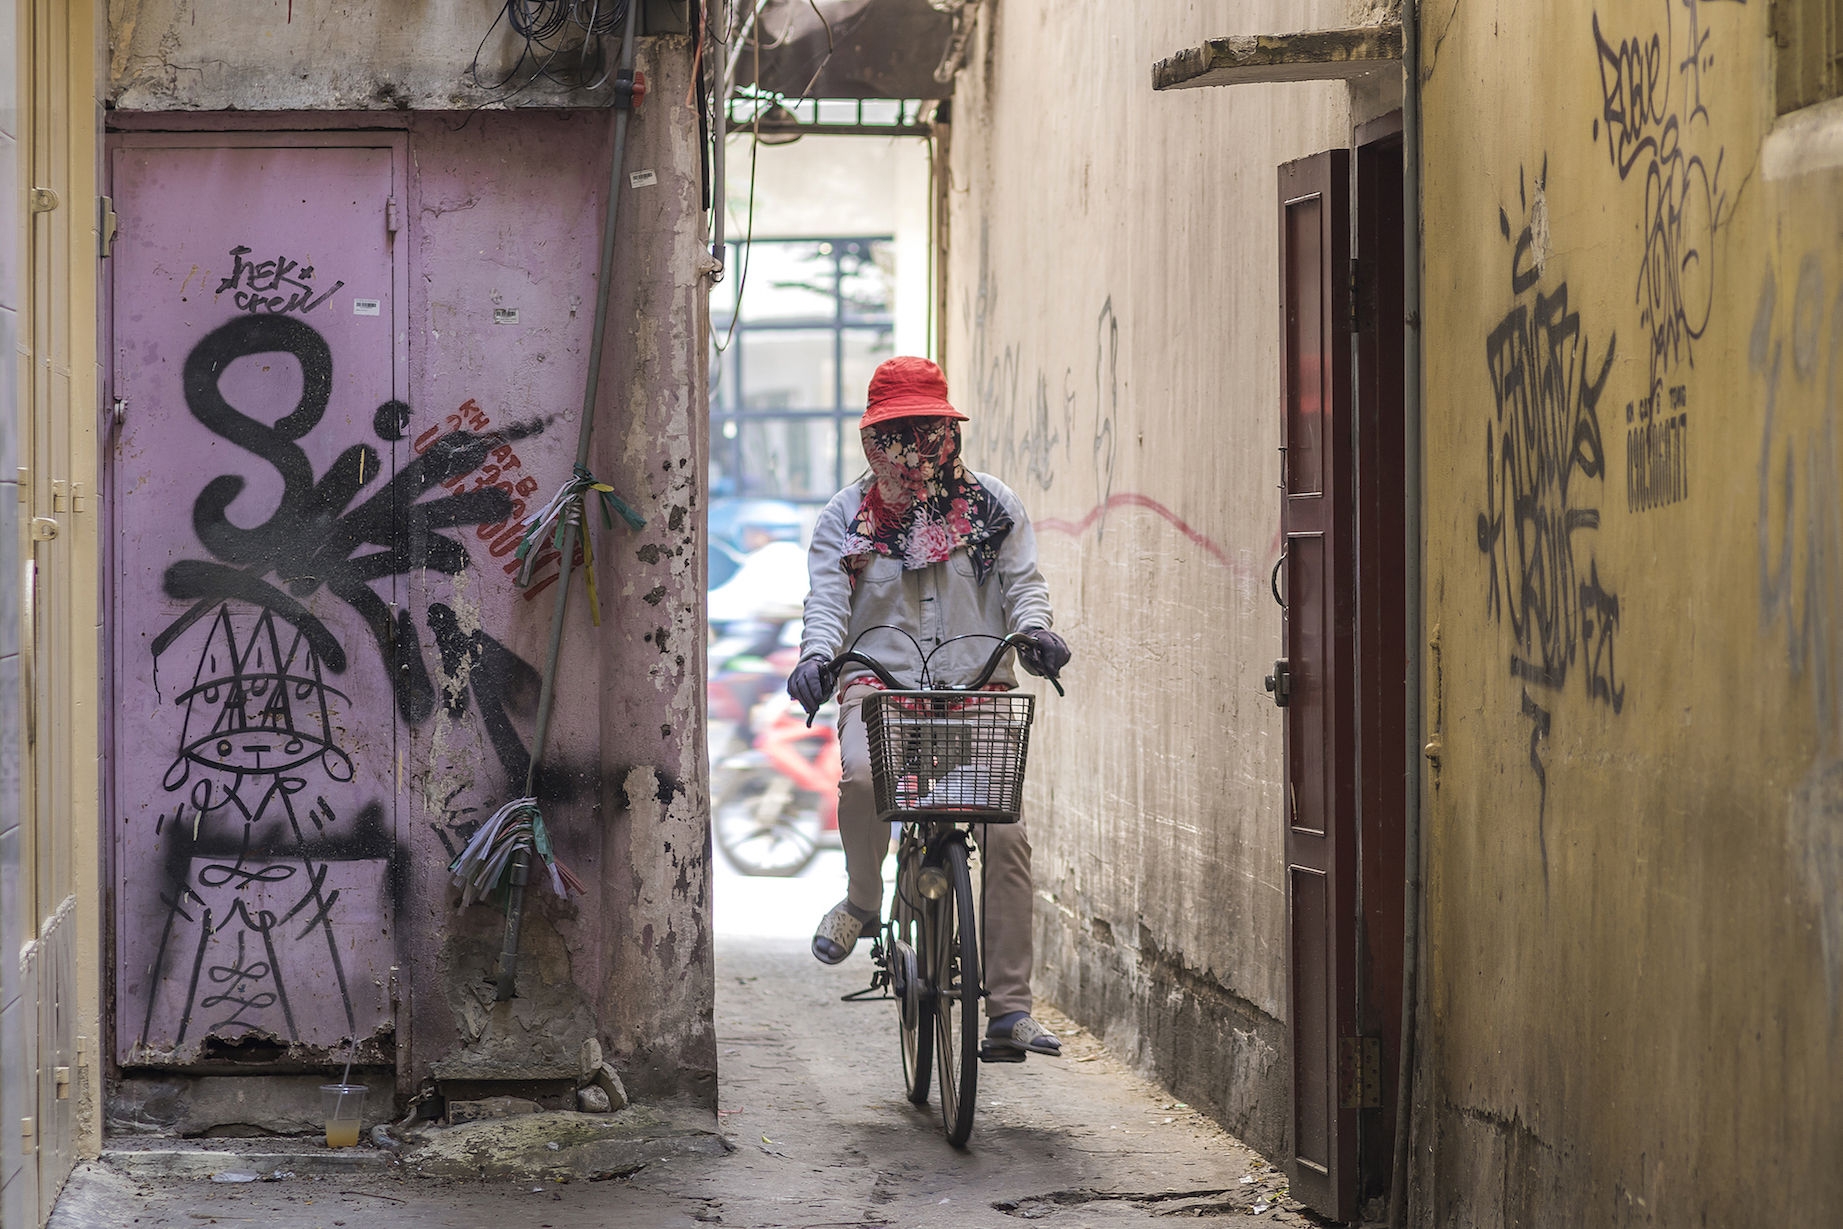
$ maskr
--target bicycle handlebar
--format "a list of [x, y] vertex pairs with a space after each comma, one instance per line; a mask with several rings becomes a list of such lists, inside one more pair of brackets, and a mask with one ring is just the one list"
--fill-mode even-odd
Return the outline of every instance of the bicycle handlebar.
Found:
[[[845, 667], [853, 662], [865, 666], [890, 690], [908, 690], [881, 663], [856, 649], [855, 644], [820, 666], [824, 693], [830, 694], [834, 689]], [[937, 687], [928, 689], [941, 690], [978, 691], [988, 683], [1008, 650], [1022, 648], [1031, 643], [1026, 633], [1015, 632], [999, 639], [999, 643], [974, 681], [964, 687]], [[925, 678], [928, 658], [946, 644], [962, 639], [988, 637], [987, 633], [972, 633], [946, 640], [923, 658], [923, 673]], [[1066, 695], [1057, 673], [1045, 673], [1059, 695]], [[807, 724], [809, 728], [818, 709], [807, 710]]]

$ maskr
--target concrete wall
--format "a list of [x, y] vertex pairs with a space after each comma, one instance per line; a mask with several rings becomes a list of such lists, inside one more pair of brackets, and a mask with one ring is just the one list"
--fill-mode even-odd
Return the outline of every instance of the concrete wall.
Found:
[[[525, 40], [509, 28], [501, 0], [460, 0], [443, 4], [290, 0], [256, 6], [235, 0], [111, 0], [109, 7], [110, 100], [118, 108], [140, 110], [263, 110], [464, 109], [497, 102], [525, 108], [604, 104], [611, 91], [574, 89], [579, 31], [554, 41], [565, 51], [550, 61], [557, 79], [531, 81]], [[667, 5], [652, 0], [643, 16], [664, 18]], [[515, 91], [490, 88], [514, 73]], [[618, 34], [605, 42], [610, 59], [618, 53]], [[670, 29], [684, 31], [681, 12]]]
[[[953, 104], [945, 332], [947, 370], [974, 460], [1019, 489], [1034, 518], [1059, 624], [1074, 649], [1067, 700], [1046, 697], [1033, 741], [1030, 808], [1038, 901], [1036, 989], [1270, 1157], [1284, 1154], [1289, 1127], [1280, 715], [1260, 683], [1279, 651], [1280, 617], [1266, 584], [1278, 552], [1280, 414], [1276, 164], [1350, 142], [1351, 92], [1340, 82], [1152, 93], [1152, 62], [1214, 36], [1337, 26], [1368, 17], [1371, 6], [1286, 2], [1084, 6], [1078, 16], [1044, 0], [986, 4]], [[1383, 110], [1387, 85], [1369, 83], [1356, 109]]]
[[1428, 625], [1439, 644], [1427, 674], [1430, 732], [1441, 748], [1430, 770], [1428, 1033], [1416, 1143], [1419, 1221], [1433, 1225], [1830, 1224], [1843, 1203], [1843, 998], [1843, 643], [1838, 411], [1843, 367], [1843, 114], [1835, 104], [1775, 120], [1770, 5], [1688, 0], [1566, 0], [1541, 6], [1466, 1], [1425, 7]]
[[[602, 626], [593, 629], [577, 573], [541, 799], [561, 856], [589, 885], [588, 895], [559, 903], [544, 885], [529, 894], [517, 1001], [496, 1005], [483, 982], [499, 949], [501, 915], [484, 905], [457, 913], [445, 863], [475, 825], [521, 790], [556, 587], [521, 593], [504, 570], [510, 521], [443, 529], [466, 548], [464, 571], [415, 570], [398, 587], [438, 702], [395, 720], [396, 842], [390, 852], [399, 953], [397, 1089], [405, 1094], [429, 1076], [451, 1081], [573, 1078], [584, 1039], [599, 1039], [638, 1097], [684, 1096], [715, 1103], [702, 707], [702, 483], [706, 446], [703, 238], [695, 115], [681, 105], [689, 85], [690, 40], [666, 35], [641, 41], [641, 65], [655, 91], [631, 130], [626, 170], [654, 170], [657, 183], [624, 193], [592, 468], [648, 516], [646, 530], [595, 531]], [[449, 116], [127, 111], [126, 105], [247, 108], [277, 103], [258, 56], [229, 93], [149, 98], [118, 76], [114, 124], [144, 140], [155, 131], [391, 128], [408, 144], [402, 237], [411, 246], [405, 311], [409, 418], [399, 444], [377, 444], [369, 414], [329, 427], [377, 447], [405, 450], [474, 410], [493, 429], [537, 421], [516, 446], [522, 471], [536, 479], [535, 508], [567, 474], [575, 446], [611, 144], [610, 110], [474, 114], [464, 126]], [[205, 1126], [220, 1088], [151, 1072], [124, 1087], [115, 1110], [123, 1124]], [[192, 42], [189, 19], [166, 56], [206, 55], [213, 34]], [[302, 1117], [281, 1084], [270, 1115], [280, 1123]], [[345, 96], [322, 92], [284, 103], [324, 107]], [[382, 658], [355, 650], [352, 671], [382, 669]], [[414, 53], [441, 47], [439, 20]], [[467, 490], [508, 477], [479, 470]], [[516, 325], [494, 323], [499, 308], [518, 309]]]

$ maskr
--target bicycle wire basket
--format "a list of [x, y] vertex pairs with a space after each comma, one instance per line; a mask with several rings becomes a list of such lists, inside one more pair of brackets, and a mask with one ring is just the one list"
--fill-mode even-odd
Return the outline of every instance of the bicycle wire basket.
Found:
[[1015, 822], [1021, 815], [1023, 785], [1035, 696], [1016, 692], [916, 691], [887, 690], [867, 695], [862, 706], [870, 755], [875, 803], [880, 819], [931, 819], [964, 822]]

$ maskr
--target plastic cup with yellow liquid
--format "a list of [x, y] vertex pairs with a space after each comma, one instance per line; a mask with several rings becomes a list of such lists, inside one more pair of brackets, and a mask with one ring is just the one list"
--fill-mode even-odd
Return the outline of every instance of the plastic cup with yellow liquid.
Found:
[[327, 1147], [332, 1148], [354, 1147], [359, 1143], [363, 1106], [368, 1087], [364, 1085], [330, 1084], [320, 1087], [325, 1118]]

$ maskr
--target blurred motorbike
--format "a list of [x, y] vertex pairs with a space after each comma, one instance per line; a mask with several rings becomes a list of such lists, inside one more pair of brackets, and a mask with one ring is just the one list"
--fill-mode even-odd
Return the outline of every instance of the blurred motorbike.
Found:
[[798, 614], [807, 587], [804, 551], [795, 543], [777, 540], [753, 550], [730, 580], [709, 593], [709, 618], [721, 631], [709, 649], [710, 673], [707, 681], [713, 841], [733, 868], [748, 876], [792, 877], [804, 871], [821, 848], [837, 848], [837, 789], [841, 771], [837, 742], [835, 706], [828, 705], [809, 730], [803, 712], [784, 695], [785, 681], [797, 659], [801, 625]]
[[841, 767], [836, 728], [836, 705], [827, 705], [809, 728], [799, 707], [778, 690], [761, 699], [754, 714], [755, 736], [752, 745], [723, 758], [712, 771], [712, 821], [714, 842], [737, 872], [754, 876], [789, 877], [802, 873], [822, 847], [838, 848], [837, 793]]

